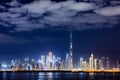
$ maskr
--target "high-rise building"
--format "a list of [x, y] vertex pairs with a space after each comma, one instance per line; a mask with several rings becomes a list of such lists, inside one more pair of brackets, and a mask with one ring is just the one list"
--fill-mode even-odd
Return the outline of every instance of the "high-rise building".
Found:
[[52, 62], [53, 55], [52, 52], [49, 52], [48, 57], [49, 55], [49, 61]]
[[97, 59], [94, 59], [94, 69], [97, 70]]
[[117, 67], [119, 71], [120, 69], [120, 60], [117, 61]]
[[87, 63], [88, 62], [84, 61], [82, 63], [82, 70], [87, 70]]
[[94, 70], [94, 63], [93, 54], [91, 54], [91, 57], [89, 59], [89, 70]]
[[48, 62], [49, 66], [49, 69], [53, 69], [52, 68], [53, 56], [52, 52], [49, 52], [48, 56], [49, 60]]
[[101, 57], [101, 63], [100, 67], [102, 68], [99, 69], [104, 70], [105, 68], [105, 57]]
[[73, 67], [73, 61], [72, 48], [72, 29], [70, 32], [70, 43], [69, 47], [70, 45], [69, 54], [69, 69], [71, 70]]
[[83, 70], [83, 58], [80, 58], [80, 70]]
[[101, 57], [101, 70], [109, 70], [109, 62], [110, 64], [109, 59], [108, 57]]
[[50, 65], [49, 56], [47, 54], [46, 59], [46, 69], [49, 70], [50, 69]]
[[46, 64], [45, 60], [45, 56], [43, 55], [41, 55], [41, 68], [44, 69], [45, 69], [45, 64]]
[[69, 54], [66, 54], [65, 65], [65, 69], [69, 69]]
[[109, 59], [110, 58], [106, 57], [106, 69], [109, 70]]
[[94, 59], [94, 68], [95, 70], [99, 70], [100, 68], [100, 60], [98, 59]]
[[53, 68], [55, 71], [56, 67], [56, 56], [54, 54], [53, 56], [52, 66], [52, 70]]

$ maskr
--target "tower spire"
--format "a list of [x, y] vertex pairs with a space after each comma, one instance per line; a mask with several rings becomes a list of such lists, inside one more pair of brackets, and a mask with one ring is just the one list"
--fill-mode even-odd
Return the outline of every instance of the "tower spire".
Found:
[[72, 56], [72, 28], [70, 31], [70, 56]]
[[69, 69], [71, 70], [73, 67], [73, 62], [72, 49], [72, 27], [70, 30], [70, 42], [69, 47], [70, 45], [69, 49], [70, 47], [69, 52]]

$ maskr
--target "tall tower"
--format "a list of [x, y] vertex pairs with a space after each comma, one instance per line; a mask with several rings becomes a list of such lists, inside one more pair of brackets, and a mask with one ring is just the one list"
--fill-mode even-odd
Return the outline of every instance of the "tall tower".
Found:
[[106, 57], [106, 69], [109, 70], [109, 57]]
[[71, 70], [73, 67], [73, 62], [72, 49], [72, 28], [70, 31], [70, 40], [69, 49], [70, 47], [69, 52], [69, 69]]
[[89, 70], [94, 70], [94, 63], [93, 54], [91, 54], [91, 57], [89, 59]]

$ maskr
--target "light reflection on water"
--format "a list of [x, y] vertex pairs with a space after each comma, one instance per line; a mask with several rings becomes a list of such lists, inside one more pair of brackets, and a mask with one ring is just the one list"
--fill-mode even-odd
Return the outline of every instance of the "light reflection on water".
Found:
[[78, 73], [74, 73], [70, 72], [72, 73], [68, 72], [0, 72], [0, 80], [120, 80], [120, 73], [81, 73], [83, 72]]
[[3, 79], [4, 80], [5, 80], [7, 76], [6, 77], [6, 72], [3, 72], [3, 77], [2, 75]]
[[45, 77], [45, 73], [40, 73], [39, 71], [38, 76], [38, 80], [44, 79]]
[[89, 79], [94, 80], [94, 77], [95, 73], [89, 73]]
[[49, 80], [53, 80], [53, 73], [51, 72], [46, 73], [40, 72], [38, 74], [38, 80], [42, 80], [46, 79]]
[[54, 73], [50, 72], [48, 74], [47, 72], [48, 79], [51, 80], [53, 79], [53, 74]]

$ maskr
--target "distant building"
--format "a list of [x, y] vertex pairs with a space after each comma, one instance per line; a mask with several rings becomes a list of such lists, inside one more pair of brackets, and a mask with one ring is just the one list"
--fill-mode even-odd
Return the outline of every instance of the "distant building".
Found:
[[100, 60], [98, 59], [94, 59], [94, 69], [96, 70], [100, 70]]
[[109, 65], [110, 67], [109, 62], [110, 64], [109, 59], [108, 57], [101, 57], [101, 70], [109, 70]]
[[94, 70], [94, 60], [93, 55], [92, 53], [89, 59], [89, 70]]
[[80, 58], [80, 70], [83, 70], [83, 58]]
[[69, 54], [66, 54], [65, 63], [65, 69], [69, 69]]
[[120, 60], [117, 61], [117, 67], [119, 71], [120, 69]]
[[110, 58], [106, 57], [106, 70], [109, 70], [110, 69], [109, 65], [110, 67], [109, 62], [110, 64], [109, 60], [109, 59]]
[[105, 57], [101, 57], [101, 61], [100, 70], [104, 70], [105, 68]]
[[70, 45], [69, 54], [69, 58], [68, 56], [69, 60], [69, 65], [68, 63], [69, 68], [67, 69], [71, 70], [73, 67], [73, 58], [72, 54], [73, 56], [72, 51], [72, 29], [70, 32], [70, 42], [69, 47]]
[[88, 62], [84, 61], [82, 63], [82, 70], [87, 70], [87, 63]]
[[45, 56], [43, 55], [41, 55], [41, 69], [45, 69], [46, 59], [45, 61]]

